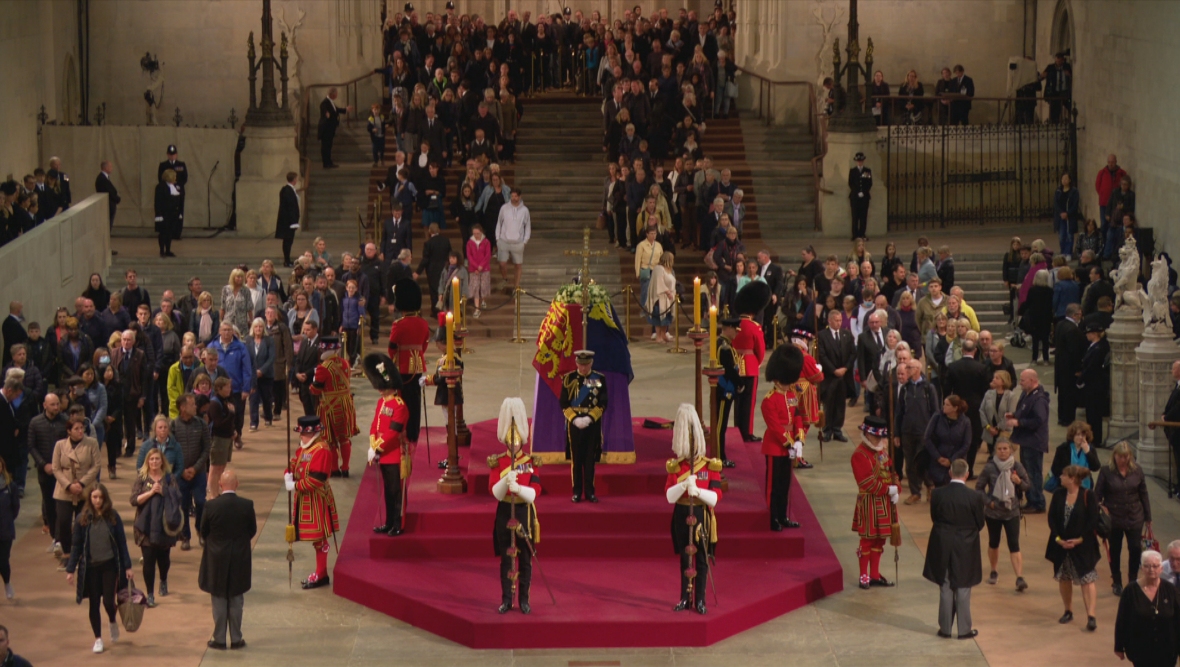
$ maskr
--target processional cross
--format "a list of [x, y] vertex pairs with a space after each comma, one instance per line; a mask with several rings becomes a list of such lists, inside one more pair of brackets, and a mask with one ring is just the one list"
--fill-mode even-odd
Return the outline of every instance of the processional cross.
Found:
[[589, 261], [591, 257], [607, 256], [609, 252], [605, 250], [594, 251], [590, 249], [590, 242], [591, 232], [589, 227], [585, 227], [583, 233], [583, 244], [581, 250], [564, 250], [564, 256], [578, 256], [582, 257], [581, 284], [582, 326], [583, 340], [583, 346], [588, 346], [588, 320], [590, 308], [590, 265]]

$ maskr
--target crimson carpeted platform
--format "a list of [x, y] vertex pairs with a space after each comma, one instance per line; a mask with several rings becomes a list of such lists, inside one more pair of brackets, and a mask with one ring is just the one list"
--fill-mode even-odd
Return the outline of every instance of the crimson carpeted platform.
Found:
[[[434, 492], [440, 472], [428, 461], [424, 438], [419, 443], [409, 495], [406, 533], [399, 537], [375, 536], [370, 529], [382, 521], [381, 482], [376, 468], [366, 469], [332, 575], [334, 593], [471, 648], [545, 648], [707, 646], [842, 589], [842, 570], [798, 484], [792, 490], [791, 515], [803, 528], [771, 533], [765, 499], [765, 464], [757, 443], [745, 444], [732, 432], [728, 447], [739, 467], [724, 471], [730, 485], [717, 510], [719, 539], [714, 577], [718, 602], [710, 590], [708, 615], [670, 611], [679, 598], [679, 563], [670, 539], [671, 508], [664, 498], [665, 462], [671, 455], [671, 430], [640, 429], [642, 418], [635, 418], [636, 465], [597, 466], [598, 505], [571, 502], [569, 465], [542, 466], [539, 470], [544, 491], [537, 501], [541, 532], [531, 594], [533, 613], [526, 617], [515, 610], [499, 616], [498, 560], [492, 550], [492, 525], [496, 502], [488, 491], [487, 456], [503, 451], [495, 438], [495, 421], [472, 424], [472, 451], [461, 450], [461, 466], [470, 486], [467, 495], [447, 496]], [[551, 603], [540, 571], [546, 574], [558, 604]], [[431, 429], [433, 442], [445, 442], [444, 428]], [[446, 448], [436, 445], [433, 454], [440, 459]]]

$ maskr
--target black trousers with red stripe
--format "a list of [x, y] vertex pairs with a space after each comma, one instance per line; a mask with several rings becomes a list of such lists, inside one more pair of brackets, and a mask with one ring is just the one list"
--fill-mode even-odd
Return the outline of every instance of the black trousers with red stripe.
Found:
[[754, 404], [754, 395], [757, 389], [757, 376], [742, 376], [739, 381], [739, 386], [742, 390], [735, 395], [735, 425], [742, 437], [746, 438], [753, 434], [754, 412], [752, 408]]
[[769, 501], [770, 516], [772, 520], [781, 523], [786, 523], [788, 516], [788, 501], [793, 475], [792, 459], [787, 456], [767, 456], [767, 489]]

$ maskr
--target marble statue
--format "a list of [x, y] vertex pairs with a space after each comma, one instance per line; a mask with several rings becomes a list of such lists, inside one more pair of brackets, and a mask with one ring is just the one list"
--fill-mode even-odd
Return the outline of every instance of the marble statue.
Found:
[[1111, 272], [1114, 279], [1114, 290], [1116, 294], [1116, 310], [1132, 313], [1136, 316], [1141, 314], [1147, 302], [1147, 295], [1142, 289], [1138, 281], [1140, 269], [1140, 260], [1136, 242], [1134, 237], [1128, 237], [1119, 251], [1120, 262], [1119, 267]]
[[158, 126], [157, 110], [163, 105], [164, 87], [164, 77], [161, 70], [161, 63], [149, 53], [145, 53], [140, 62], [141, 68], [148, 77], [148, 85], [143, 94], [146, 116], [145, 121], [148, 126]]
[[289, 40], [288, 47], [289, 58], [288, 63], [288, 104], [295, 122], [295, 126], [299, 127], [300, 120], [303, 109], [303, 87], [301, 77], [301, 59], [296, 35], [298, 30], [303, 24], [307, 13], [301, 9], [295, 10], [296, 16], [294, 20], [288, 20], [286, 14], [286, 7], [282, 7], [277, 18], [280, 28]]
[[1143, 315], [1144, 323], [1149, 330], [1170, 335], [1172, 330], [1169, 305], [1168, 284], [1168, 269], [1167, 262], [1162, 256], [1158, 256], [1152, 263], [1152, 272], [1148, 283], [1147, 298]]

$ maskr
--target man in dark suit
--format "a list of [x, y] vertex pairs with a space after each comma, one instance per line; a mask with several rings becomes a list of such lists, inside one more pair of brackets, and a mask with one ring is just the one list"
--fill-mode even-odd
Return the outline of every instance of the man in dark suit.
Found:
[[866, 155], [862, 152], [857, 152], [854, 157], [856, 164], [850, 171], [848, 177], [849, 193], [852, 215], [851, 238], [854, 240], [867, 237], [867, 216], [871, 198], [872, 178], [872, 171], [865, 166]]
[[437, 116], [434, 105], [428, 105], [425, 110], [425, 119], [420, 128], [419, 141], [428, 141], [431, 148], [430, 153], [430, 160], [441, 163], [448, 158], [446, 148], [444, 123]]
[[834, 310], [829, 313], [828, 321], [829, 327], [817, 335], [819, 360], [824, 372], [824, 378], [820, 384], [820, 393], [826, 417], [827, 438], [847, 442], [842, 430], [844, 423], [846, 401], [852, 394], [853, 373], [852, 368], [856, 358], [856, 345], [849, 330], [840, 329], [842, 316], [839, 310]]
[[381, 254], [384, 260], [391, 262], [396, 261], [402, 249], [412, 250], [412, 227], [411, 222], [403, 217], [404, 208], [401, 202], [393, 199], [390, 204], [391, 216], [383, 222], [383, 232], [381, 244]]
[[762, 320], [765, 340], [768, 348], [773, 347], [775, 332], [773, 321], [774, 317], [778, 310], [780, 302], [787, 289], [782, 268], [778, 265], [771, 262], [769, 251], [763, 248], [757, 255], [757, 261], [759, 266], [758, 275], [771, 287], [771, 299], [763, 313]]
[[[1176, 361], [1172, 364], [1171, 371], [1174, 385], [1166, 404], [1163, 416], [1163, 421], [1180, 422], [1180, 361]], [[1165, 433], [1168, 438], [1173, 454], [1173, 463], [1180, 471], [1180, 428], [1166, 428]], [[1169, 476], [1170, 481], [1180, 486], [1180, 482], [1175, 481]], [[1177, 474], [1176, 480], [1180, 480], [1180, 473]]]
[[972, 78], [966, 75], [963, 65], [956, 65], [953, 69], [954, 78], [953, 83], [950, 87], [952, 93], [957, 94], [960, 98], [950, 101], [950, 125], [969, 125], [969, 115], [972, 105], [971, 99], [976, 92]]
[[885, 333], [881, 328], [880, 319], [874, 310], [866, 316], [866, 324], [857, 342], [857, 363], [866, 399], [866, 410], [868, 414], [876, 414], [876, 392], [869, 387], [870, 379], [874, 386], [879, 386], [882, 380], [878, 375], [881, 355], [885, 349]]
[[281, 188], [278, 214], [276, 224], [275, 239], [282, 239], [282, 248], [285, 267], [292, 267], [293, 263], [290, 254], [295, 235], [299, 228], [301, 215], [300, 206], [300, 198], [297, 191], [298, 173], [293, 171], [287, 173], [286, 178], [287, 184]]
[[988, 392], [991, 377], [985, 366], [977, 359], [978, 353], [976, 342], [968, 339], [963, 342], [961, 359], [948, 365], [944, 382], [944, 396], [955, 394], [968, 403], [967, 416], [971, 423], [972, 435], [967, 461], [971, 478], [974, 478], [973, 468], [975, 459], [982, 442], [982, 423], [979, 411], [984, 395]]
[[3, 346], [2, 363], [5, 368], [10, 364], [12, 359], [11, 350], [12, 346], [28, 342], [28, 336], [23, 323], [23, 304], [19, 301], [11, 301], [9, 307], [9, 315], [5, 319], [0, 329], [3, 337]]
[[114, 167], [110, 161], [103, 161], [100, 166], [100, 172], [96, 178], [95, 183], [95, 189], [96, 193], [104, 193], [108, 194], [109, 219], [110, 227], [113, 228], [113, 223], [116, 215], [117, 207], [121, 200], [116, 187], [113, 183], [111, 176]]
[[970, 607], [971, 588], [982, 582], [982, 564], [979, 534], [985, 524], [984, 496], [965, 484], [968, 473], [967, 462], [957, 458], [951, 465], [951, 483], [932, 492], [930, 510], [933, 523], [926, 555], [923, 577], [940, 586], [939, 623], [938, 637], [950, 638], [952, 624], [958, 616], [958, 639], [971, 639], [979, 633], [972, 627]]
[[[180, 198], [180, 219], [183, 220], [185, 199], [187, 190], [186, 186], [188, 178], [188, 173], [186, 163], [178, 159], [178, 148], [174, 145], [167, 146], [167, 155], [166, 160], [158, 164], [158, 182], [162, 182], [164, 172], [168, 170], [174, 171], [176, 175], [176, 185], [179, 189], [181, 193]], [[179, 239], [180, 235], [179, 230], [175, 238]]]
[[1081, 304], [1069, 304], [1066, 309], [1065, 317], [1056, 324], [1054, 335], [1054, 345], [1056, 349], [1054, 363], [1055, 384], [1058, 396], [1058, 424], [1066, 427], [1075, 420], [1079, 400], [1074, 374], [1081, 366], [1082, 359], [1089, 344], [1079, 327], [1081, 319]]
[[718, 46], [716, 38], [709, 31], [709, 27], [707, 22], [701, 22], [696, 25], [697, 32], [689, 42], [690, 52], [698, 45], [702, 46], [702, 49], [707, 60], [711, 64], [716, 62], [718, 51]]
[[221, 474], [220, 481], [221, 495], [206, 503], [199, 531], [204, 543], [200, 565], [198, 585], [201, 590], [211, 595], [214, 623], [213, 637], [207, 643], [209, 648], [226, 650], [226, 631], [228, 625], [231, 649], [240, 649], [246, 646], [241, 630], [245, 592], [250, 590], [252, 582], [252, 558], [251, 541], [258, 529], [253, 501], [237, 495], [238, 481], [235, 471], [228, 469]]
[[118, 397], [112, 397], [108, 400], [118, 400], [122, 402], [124, 434], [127, 444], [124, 456], [129, 457], [134, 455], [138, 432], [142, 427], [140, 423], [140, 410], [144, 407], [151, 377], [151, 369], [144, 351], [135, 347], [135, 331], [127, 330], [122, 333], [121, 346], [111, 352], [111, 363], [117, 371], [120, 378], [122, 395]]
[[316, 322], [308, 320], [304, 322], [302, 332], [304, 339], [295, 358], [294, 376], [305, 415], [315, 415], [318, 401], [316, 396], [311, 393], [311, 385], [316, 367], [320, 362], [319, 336], [319, 328]]
[[340, 122], [340, 116], [352, 112], [352, 106], [343, 108], [337, 107], [335, 103], [338, 93], [337, 88], [331, 87], [320, 106], [318, 130], [318, 138], [321, 142], [321, 155], [323, 168], [328, 169], [339, 167], [332, 161], [331, 154], [335, 134]]
[[4, 462], [5, 472], [18, 470], [22, 441], [16, 406], [12, 404], [23, 394], [23, 376], [19, 377], [14, 376], [10, 379], [5, 379], [0, 390], [0, 457]]

